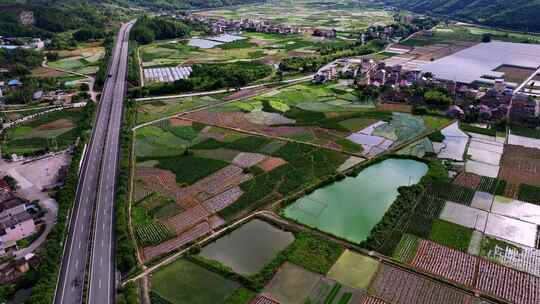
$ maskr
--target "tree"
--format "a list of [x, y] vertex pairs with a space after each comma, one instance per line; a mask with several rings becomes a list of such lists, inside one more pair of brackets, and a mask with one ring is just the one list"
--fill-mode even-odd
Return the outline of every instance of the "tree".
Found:
[[449, 97], [443, 93], [439, 91], [435, 90], [428, 90], [424, 95], [424, 99], [427, 104], [438, 107], [445, 108], [451, 105], [452, 103], [452, 98]]
[[82, 29], [77, 31], [73, 34], [73, 38], [78, 41], [86, 41], [100, 39], [104, 37], [103, 31], [90, 28], [84, 28]]
[[154, 32], [150, 29], [146, 27], [137, 27], [132, 30], [131, 34], [134, 40], [141, 44], [147, 44], [152, 42], [155, 40], [155, 36]]
[[18, 188], [18, 184], [17, 180], [13, 178], [13, 177], [9, 175], [5, 175], [3, 178], [3, 179], [9, 186], [12, 190], [16, 190]]

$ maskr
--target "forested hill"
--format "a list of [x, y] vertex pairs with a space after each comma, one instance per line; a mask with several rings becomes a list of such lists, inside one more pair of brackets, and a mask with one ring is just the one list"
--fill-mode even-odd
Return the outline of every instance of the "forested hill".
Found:
[[190, 9], [216, 8], [218, 7], [238, 5], [254, 3], [258, 3], [265, 2], [265, 0], [116, 0], [116, 2], [122, 3], [133, 4], [147, 7], [162, 8]]
[[445, 15], [486, 25], [508, 28], [525, 31], [533, 31], [540, 32], [540, 0], [383, 0], [386, 4], [420, 13], [430, 13], [440, 15]]

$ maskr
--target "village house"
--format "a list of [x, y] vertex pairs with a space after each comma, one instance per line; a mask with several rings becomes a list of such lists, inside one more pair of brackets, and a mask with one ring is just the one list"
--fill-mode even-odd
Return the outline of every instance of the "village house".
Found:
[[20, 48], [42, 50], [45, 46], [45, 42], [39, 38], [23, 37], [8, 37], [0, 36], [0, 48], [9, 49], [15, 49]]
[[446, 115], [452, 118], [457, 119], [461, 119], [465, 117], [465, 113], [464, 112], [460, 107], [456, 105], [451, 105], [453, 106], [450, 106], [446, 113]]
[[329, 30], [325, 29], [315, 29], [313, 32], [313, 36], [319, 37], [330, 38], [336, 38], [337, 36], [337, 31], [334, 29]]
[[25, 238], [35, 233], [36, 231], [36, 227], [33, 218], [31, 214], [25, 211], [23, 212], [1, 218], [0, 219], [0, 243], [12, 241], [17, 241]]
[[36, 225], [33, 216], [29, 211], [29, 201], [14, 194], [9, 186], [4, 179], [0, 179], [0, 257], [18, 249], [16, 242], [32, 235], [37, 232]]
[[511, 122], [516, 124], [523, 125], [535, 125], [538, 119], [536, 116], [536, 101], [531, 97], [527, 95], [523, 94], [516, 94], [512, 100], [512, 106], [509, 115]]
[[0, 195], [2, 201], [0, 204], [0, 219], [1, 219], [21, 213], [22, 213], [27, 211], [26, 207], [29, 202], [8, 192], [9, 193]]
[[330, 65], [319, 70], [314, 77], [314, 82], [319, 83], [323, 83], [337, 79], [338, 74], [337, 67], [334, 65]]

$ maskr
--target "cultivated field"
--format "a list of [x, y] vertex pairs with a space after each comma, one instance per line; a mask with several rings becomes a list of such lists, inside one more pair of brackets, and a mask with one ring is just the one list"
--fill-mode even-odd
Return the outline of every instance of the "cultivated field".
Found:
[[535, 186], [540, 186], [540, 150], [520, 146], [506, 145], [504, 153], [501, 162], [501, 167], [500, 178], [504, 180], [511, 185], [518, 186], [521, 184], [525, 184]]
[[319, 148], [252, 136], [219, 128], [207, 126], [191, 121], [175, 118], [141, 128], [136, 132], [135, 151], [137, 158], [135, 181], [133, 219], [141, 247], [145, 247], [145, 258], [149, 260], [186, 244], [223, 224], [225, 219], [231, 219], [300, 190], [306, 186], [335, 173], [337, 169], [347, 158], [342, 154]]
[[343, 42], [330, 40], [328, 41], [321, 41], [308, 35], [286, 35], [262, 33], [243, 33], [244, 40], [220, 44], [210, 48], [201, 48], [191, 45], [189, 40], [158, 41], [141, 47], [140, 50], [141, 58], [144, 67], [163, 66], [191, 65], [198, 63], [219, 63], [241, 61], [261, 61], [268, 64], [276, 63], [285, 58], [292, 56], [313, 56], [318, 48], [326, 44], [343, 44]]
[[540, 42], [540, 36], [516, 33], [512, 33], [495, 30], [485, 29], [460, 25], [452, 25], [448, 27], [440, 26], [436, 28], [432, 37], [419, 34], [403, 43], [404, 45], [411, 46], [426, 46], [438, 44], [447, 44], [454, 45], [467, 42], [472, 43], [480, 43], [484, 34], [488, 33], [492, 35], [492, 40], [497, 40], [511, 42]]
[[362, 100], [346, 82], [321, 85], [307, 84], [299, 84], [271, 91], [245, 101], [234, 102], [207, 110], [196, 111], [184, 117], [212, 125], [252, 131], [269, 136], [285, 138], [324, 146], [328, 148], [366, 156], [374, 156], [430, 130], [442, 127], [448, 120], [441, 118], [415, 116], [405, 113], [378, 111], [371, 100]]
[[78, 122], [82, 119], [82, 109], [70, 109], [66, 110], [53, 112], [39, 116], [32, 120], [6, 130], [3, 135], [2, 153], [6, 155], [17, 154], [31, 154], [40, 151], [55, 151], [64, 149], [75, 142], [77, 133], [76, 127]]
[[101, 43], [90, 43], [88, 44], [82, 44], [73, 50], [62, 50], [58, 52], [58, 60], [48, 62], [48, 65], [51, 67], [83, 74], [95, 74], [98, 69], [98, 61], [105, 55], [105, 48], [99, 44]]
[[279, 0], [263, 4], [247, 5], [232, 8], [199, 12], [197, 15], [217, 17], [221, 17], [232, 19], [253, 18], [270, 20], [276, 23], [305, 27], [315, 27], [320, 28], [335, 29], [339, 31], [355, 31], [367, 28], [370, 25], [379, 24], [390, 24], [393, 22], [391, 13], [383, 10], [369, 8], [361, 2], [340, 1], [326, 2], [306, 0], [292, 2]]
[[136, 120], [137, 124], [149, 122], [154, 120], [197, 108], [214, 104], [222, 101], [220, 94], [215, 96], [191, 97], [173, 99], [169, 99], [140, 102], [138, 104], [136, 112]]
[[370, 289], [376, 295], [389, 303], [406, 304], [414, 303], [421, 304], [428, 304], [433, 303], [450, 304], [461, 303], [465, 304], [473, 302], [471, 297], [457, 290], [418, 276], [400, 269], [382, 263]]
[[184, 303], [203, 304], [210, 304], [221, 303], [237, 289], [240, 285], [221, 276], [188, 261], [181, 259], [161, 269], [152, 275], [151, 279], [152, 293], [155, 293], [154, 297], [162, 299], [165, 303], [180, 304]]

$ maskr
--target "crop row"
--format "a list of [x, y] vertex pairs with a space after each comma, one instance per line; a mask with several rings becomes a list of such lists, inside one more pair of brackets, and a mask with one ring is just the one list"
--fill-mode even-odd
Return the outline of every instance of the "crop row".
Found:
[[416, 268], [430, 273], [435, 274], [455, 282], [466, 286], [470, 286], [474, 284], [476, 265], [477, 261], [476, 257], [469, 255], [457, 250], [450, 249], [446, 247], [427, 240], [422, 240], [419, 245], [416, 255], [411, 264]]
[[404, 263], [410, 263], [414, 257], [416, 253], [419, 243], [419, 238], [415, 236], [408, 234], [404, 234], [394, 252], [393, 257], [397, 260]]
[[440, 304], [451, 303], [471, 303], [471, 297], [455, 289], [450, 288], [431, 280], [429, 280], [409, 272], [382, 263], [371, 287], [376, 296], [390, 303], [401, 304], [408, 304], [412, 303], [419, 304], [427, 304], [436, 303]]
[[155, 245], [160, 243], [168, 239], [174, 235], [166, 226], [160, 223], [151, 223], [135, 227], [137, 237], [140, 243], [144, 246]]
[[430, 241], [422, 240], [420, 244], [413, 260], [410, 264], [417, 269], [429, 273], [439, 276], [445, 279], [496, 297], [512, 303], [521, 304], [533, 304], [540, 303], [540, 278], [533, 275], [510, 268], [490, 261], [439, 245]]
[[437, 197], [446, 201], [451, 201], [465, 205], [470, 206], [475, 192], [475, 190], [470, 188], [465, 187], [454, 184], [446, 183], [433, 183], [429, 186], [428, 193], [429, 195]]
[[521, 270], [540, 277], [540, 250], [533, 248], [518, 248], [512, 245], [498, 244], [487, 250], [486, 257], [499, 263], [515, 269]]
[[476, 288], [485, 292], [499, 297], [516, 304], [533, 304], [540, 303], [540, 278], [481, 259], [480, 258], [479, 269], [479, 276]]
[[440, 198], [426, 194], [422, 196], [422, 197], [415, 208], [415, 213], [428, 217], [434, 218], [438, 218], [443, 209], [444, 209], [445, 201]]

